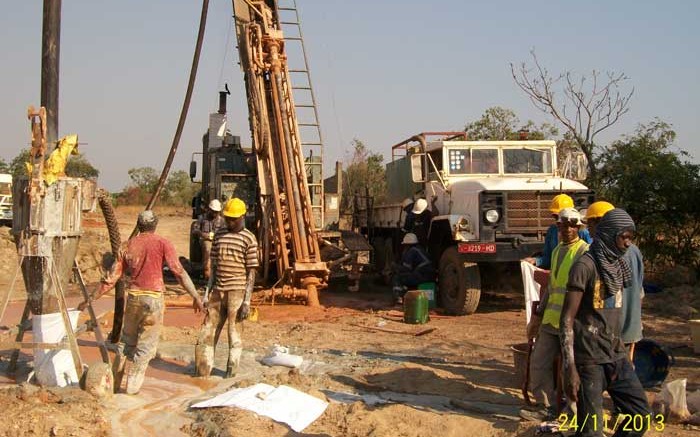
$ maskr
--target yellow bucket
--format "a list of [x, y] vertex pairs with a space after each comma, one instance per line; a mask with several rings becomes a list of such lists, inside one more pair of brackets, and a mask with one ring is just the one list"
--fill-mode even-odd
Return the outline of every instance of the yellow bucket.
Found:
[[258, 321], [259, 313], [258, 309], [255, 306], [253, 309], [252, 307], [248, 315], [247, 320], [251, 321], [256, 322]]

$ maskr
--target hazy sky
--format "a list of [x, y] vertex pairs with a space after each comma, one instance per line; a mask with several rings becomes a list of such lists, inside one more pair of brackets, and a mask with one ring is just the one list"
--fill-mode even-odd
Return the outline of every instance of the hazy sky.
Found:
[[[538, 123], [551, 120], [536, 110], [511, 79], [509, 63], [529, 60], [529, 51], [534, 47], [542, 64], [555, 73], [567, 70], [587, 74], [592, 70], [626, 72], [635, 91], [630, 111], [621, 121], [598, 139], [604, 144], [657, 117], [672, 124], [678, 134], [676, 145], [700, 159], [700, 109], [700, 58], [698, 54], [700, 1], [605, 1], [573, 2], [527, 1], [467, 2], [463, 1], [297, 0], [326, 144], [326, 168], [348, 156], [352, 139], [358, 138], [387, 159], [391, 145], [420, 131], [460, 129], [493, 105], [514, 109], [522, 121], [531, 119]], [[201, 6], [201, 1], [131, 0], [112, 1], [63, 0], [61, 45], [60, 134], [79, 133], [85, 155], [101, 171], [100, 184], [110, 190], [121, 190], [128, 182], [127, 169], [149, 165], [160, 171], [169, 149], [180, 112], [192, 58]], [[41, 0], [7, 2], [0, 17], [0, 53], [3, 65], [0, 86], [0, 156], [9, 161], [30, 141], [26, 107], [40, 104]], [[192, 153], [201, 149], [201, 137], [207, 126], [209, 113], [217, 109], [218, 92], [226, 81], [234, 94], [228, 105], [231, 129], [249, 143], [246, 106], [231, 26], [231, 1], [210, 0], [209, 20], [195, 92], [174, 168], [186, 170]]]

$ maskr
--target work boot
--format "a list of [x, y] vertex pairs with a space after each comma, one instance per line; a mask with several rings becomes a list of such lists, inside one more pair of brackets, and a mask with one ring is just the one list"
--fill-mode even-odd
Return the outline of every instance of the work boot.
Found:
[[127, 359], [123, 353], [117, 352], [113, 362], [112, 369], [114, 380], [114, 393], [120, 393]]
[[213, 369], [214, 357], [214, 348], [210, 346], [203, 344], [197, 344], [195, 347], [195, 376], [202, 377], [208, 377]]
[[127, 374], [126, 391], [127, 394], [133, 395], [138, 393], [143, 383], [145, 377], [145, 373], [148, 366], [148, 362], [143, 362], [139, 363], [132, 363]]
[[237, 372], [239, 365], [242, 352], [242, 348], [231, 348], [229, 351], [229, 356], [227, 364], [226, 378], [234, 377]]

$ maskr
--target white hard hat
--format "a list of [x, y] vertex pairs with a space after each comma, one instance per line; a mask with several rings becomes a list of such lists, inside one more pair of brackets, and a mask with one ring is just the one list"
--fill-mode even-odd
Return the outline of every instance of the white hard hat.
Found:
[[413, 233], [407, 233], [404, 237], [402, 243], [404, 245], [406, 245], [417, 244], [418, 242], [417, 236]]
[[216, 212], [220, 212], [222, 210], [222, 206], [220, 201], [217, 199], [213, 199], [209, 204], [209, 209]]
[[415, 214], [419, 214], [426, 210], [428, 204], [427, 200], [421, 198], [415, 201], [414, 207], [412, 211]]
[[559, 211], [557, 222], [560, 223], [565, 222], [569, 222], [579, 226], [583, 224], [581, 220], [581, 214], [574, 208], [564, 208]]

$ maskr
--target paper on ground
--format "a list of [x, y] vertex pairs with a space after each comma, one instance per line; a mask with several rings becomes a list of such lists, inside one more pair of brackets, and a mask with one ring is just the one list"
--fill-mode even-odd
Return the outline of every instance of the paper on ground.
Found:
[[260, 383], [250, 387], [231, 390], [206, 401], [192, 405], [192, 408], [201, 408], [225, 406], [232, 406], [248, 410], [270, 418], [276, 421], [286, 423], [296, 432], [300, 432], [317, 419], [327, 409], [328, 403], [317, 398], [287, 386], [282, 385], [276, 388], [267, 384]]

